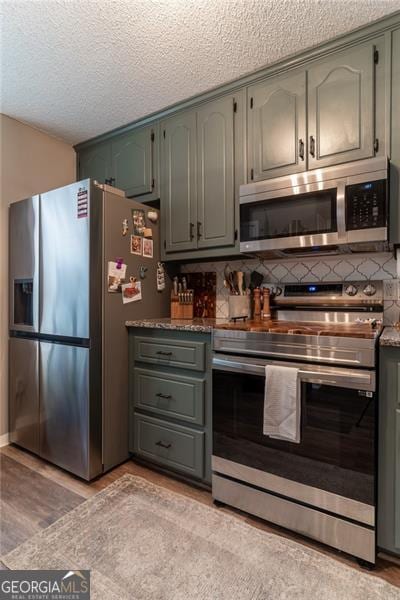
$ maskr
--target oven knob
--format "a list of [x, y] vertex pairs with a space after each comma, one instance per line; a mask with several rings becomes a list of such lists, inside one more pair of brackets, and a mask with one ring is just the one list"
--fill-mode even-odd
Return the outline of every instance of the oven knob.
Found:
[[372, 284], [368, 284], [364, 287], [363, 292], [368, 296], [373, 296], [376, 292], [377, 291], [375, 286]]
[[357, 287], [351, 284], [345, 287], [345, 293], [350, 296], [355, 296], [357, 293]]
[[282, 294], [282, 290], [281, 288], [277, 286], [274, 291], [275, 292], [275, 296], [280, 296]]

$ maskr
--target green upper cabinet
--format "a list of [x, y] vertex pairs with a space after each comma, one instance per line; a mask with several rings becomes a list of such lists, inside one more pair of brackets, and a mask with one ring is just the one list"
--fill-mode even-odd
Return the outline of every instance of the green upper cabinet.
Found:
[[400, 28], [392, 32], [391, 65], [392, 84], [391, 87], [391, 108], [390, 151], [391, 168], [390, 177], [390, 239], [392, 243], [400, 244]]
[[124, 191], [128, 197], [135, 197], [145, 202], [159, 198], [159, 158], [158, 154], [159, 140], [159, 128], [157, 123], [150, 126], [134, 129], [128, 133], [116, 135], [109, 140], [90, 146], [86, 149], [79, 150], [79, 179], [90, 178], [95, 179], [100, 183], [108, 183]]
[[304, 70], [284, 77], [273, 77], [248, 88], [248, 134], [247, 141], [248, 163], [248, 181], [256, 181], [302, 171], [306, 168], [305, 154], [306, 150], [306, 74]]
[[234, 99], [229, 96], [206, 104], [197, 111], [197, 180], [198, 186], [197, 201], [197, 228], [198, 248], [203, 248], [232, 245], [234, 241], [235, 174], [234, 165]]
[[374, 156], [374, 105], [375, 73], [374, 56], [375, 47], [371, 42], [340, 53], [316, 63], [308, 69], [308, 160], [310, 169]]
[[163, 217], [165, 221], [165, 250], [171, 252], [193, 249], [197, 247], [197, 239], [195, 233], [197, 210], [196, 163], [196, 111], [189, 111], [177, 115], [161, 123], [162, 138], [161, 143], [161, 194], [162, 198], [161, 207]]
[[100, 183], [104, 183], [111, 178], [111, 145], [108, 141], [83, 150], [79, 151], [79, 179], [91, 178], [96, 180]]
[[234, 143], [235, 101], [234, 97], [230, 95], [204, 104], [196, 110], [184, 112], [168, 119], [161, 123], [161, 209], [164, 220], [165, 252], [169, 253], [223, 247], [235, 244], [235, 147]]
[[134, 130], [127, 134], [119, 136], [112, 141], [111, 149], [112, 159], [112, 175], [115, 180], [113, 184], [120, 189], [124, 190], [128, 196], [139, 196], [152, 193], [155, 182], [153, 170], [153, 147], [155, 139], [155, 131], [153, 127], [149, 126]]

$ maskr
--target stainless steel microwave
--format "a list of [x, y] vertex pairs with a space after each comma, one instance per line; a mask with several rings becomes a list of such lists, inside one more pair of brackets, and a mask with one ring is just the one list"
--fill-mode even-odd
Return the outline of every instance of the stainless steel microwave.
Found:
[[240, 186], [240, 251], [265, 256], [272, 254], [289, 255], [303, 255], [315, 252], [332, 253], [347, 251], [376, 251], [388, 249], [388, 199], [389, 163], [387, 158], [374, 158], [341, 165], [319, 169]]

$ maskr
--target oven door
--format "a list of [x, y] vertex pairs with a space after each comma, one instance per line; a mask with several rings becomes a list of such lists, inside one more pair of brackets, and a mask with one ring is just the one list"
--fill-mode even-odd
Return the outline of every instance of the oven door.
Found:
[[370, 371], [289, 363], [299, 368], [301, 383], [301, 440], [299, 444], [269, 438], [263, 434], [263, 413], [266, 364], [289, 364], [270, 361], [215, 354], [213, 360], [213, 471], [267, 490], [273, 493], [373, 526], [375, 514], [375, 373]]

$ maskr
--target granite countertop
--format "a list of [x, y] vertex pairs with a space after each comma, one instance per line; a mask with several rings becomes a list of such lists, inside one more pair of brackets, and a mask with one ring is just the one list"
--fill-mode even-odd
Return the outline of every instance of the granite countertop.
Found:
[[191, 319], [182, 319], [160, 318], [158, 319], [148, 319], [128, 321], [125, 322], [126, 327], [134, 327], [153, 328], [169, 330], [192, 331], [190, 332], [210, 333], [219, 321], [223, 322], [227, 319], [203, 319], [199, 318]]
[[380, 346], [400, 346], [400, 331], [394, 327], [390, 327], [386, 326], [384, 330], [379, 339]]

